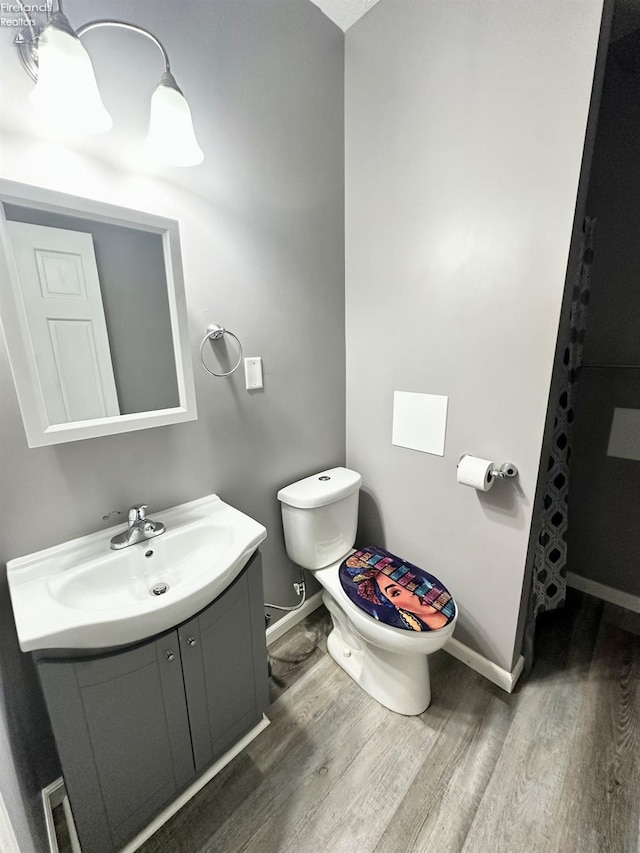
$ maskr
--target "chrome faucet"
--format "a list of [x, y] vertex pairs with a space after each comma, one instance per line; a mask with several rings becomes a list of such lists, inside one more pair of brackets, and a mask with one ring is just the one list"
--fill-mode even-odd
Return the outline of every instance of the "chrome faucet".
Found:
[[129, 509], [128, 518], [129, 526], [127, 530], [122, 533], [115, 536], [110, 540], [110, 545], [111, 549], [118, 550], [159, 535], [165, 532], [165, 526], [160, 522], [156, 522], [146, 518], [147, 505], [134, 505]]

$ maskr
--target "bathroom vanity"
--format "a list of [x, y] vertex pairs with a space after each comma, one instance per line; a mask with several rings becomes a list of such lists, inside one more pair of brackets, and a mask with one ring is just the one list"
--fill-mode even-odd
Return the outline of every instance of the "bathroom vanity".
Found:
[[66, 787], [84, 853], [110, 853], [119, 849], [164, 807], [261, 720], [269, 701], [260, 558], [256, 553], [228, 590], [193, 618], [168, 631], [136, 645], [98, 654], [34, 653], [61, 761]]
[[269, 699], [260, 543], [266, 536], [265, 527], [212, 495], [155, 515], [167, 527], [164, 534], [119, 550], [108, 549], [113, 528], [8, 562], [7, 571], [20, 645], [34, 658], [57, 745], [66, 788], [83, 853], [116, 853], [262, 721]]

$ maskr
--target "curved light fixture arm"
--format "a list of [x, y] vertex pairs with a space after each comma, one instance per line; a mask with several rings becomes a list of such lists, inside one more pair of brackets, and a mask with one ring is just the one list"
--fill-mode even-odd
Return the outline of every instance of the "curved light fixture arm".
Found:
[[[29, 22], [26, 28], [19, 33], [15, 40], [23, 66], [31, 78], [36, 82], [38, 69], [36, 44], [45, 26], [37, 24], [34, 26]], [[103, 27], [115, 27], [132, 31], [142, 34], [152, 41], [161, 52], [165, 68], [165, 74], [170, 74], [170, 62], [167, 51], [158, 38], [141, 26], [117, 20], [105, 19], [100, 19], [86, 23], [75, 30], [75, 35], [80, 38], [91, 30]], [[47, 24], [57, 12], [62, 13], [61, 5], [58, 1], [56, 13], [47, 13]], [[17, 0], [18, 5], [23, 9], [26, 18], [29, 19], [29, 15], [26, 10], [22, 0]]]
[[109, 19], [99, 19], [87, 23], [81, 26], [76, 29], [76, 34], [79, 38], [91, 30], [103, 27], [115, 27], [125, 29], [139, 33], [145, 36], [153, 42], [158, 48], [162, 55], [165, 67], [165, 73], [170, 73], [170, 61], [166, 50], [158, 38], [141, 26], [121, 21]]

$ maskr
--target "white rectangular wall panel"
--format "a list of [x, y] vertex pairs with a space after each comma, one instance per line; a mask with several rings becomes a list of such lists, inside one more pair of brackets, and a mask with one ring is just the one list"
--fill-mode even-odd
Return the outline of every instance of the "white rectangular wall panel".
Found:
[[635, 460], [640, 461], [640, 409], [615, 408], [613, 416], [607, 454], [609, 456]]
[[447, 396], [395, 391], [394, 395], [392, 444], [440, 456], [444, 456], [448, 400]]

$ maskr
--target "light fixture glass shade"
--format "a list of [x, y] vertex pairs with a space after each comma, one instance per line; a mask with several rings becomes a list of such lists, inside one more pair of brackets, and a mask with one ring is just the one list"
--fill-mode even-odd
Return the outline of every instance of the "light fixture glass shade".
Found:
[[196, 139], [189, 106], [170, 72], [166, 72], [152, 95], [149, 131], [146, 143], [147, 149], [157, 158], [170, 165], [187, 167], [197, 165], [203, 161], [204, 155]]
[[45, 28], [39, 41], [38, 52], [38, 75], [36, 85], [30, 96], [30, 100], [44, 119], [65, 129], [83, 133], [98, 133], [110, 130], [113, 121], [103, 104], [97, 85], [91, 59], [62, 13], [56, 11]]

